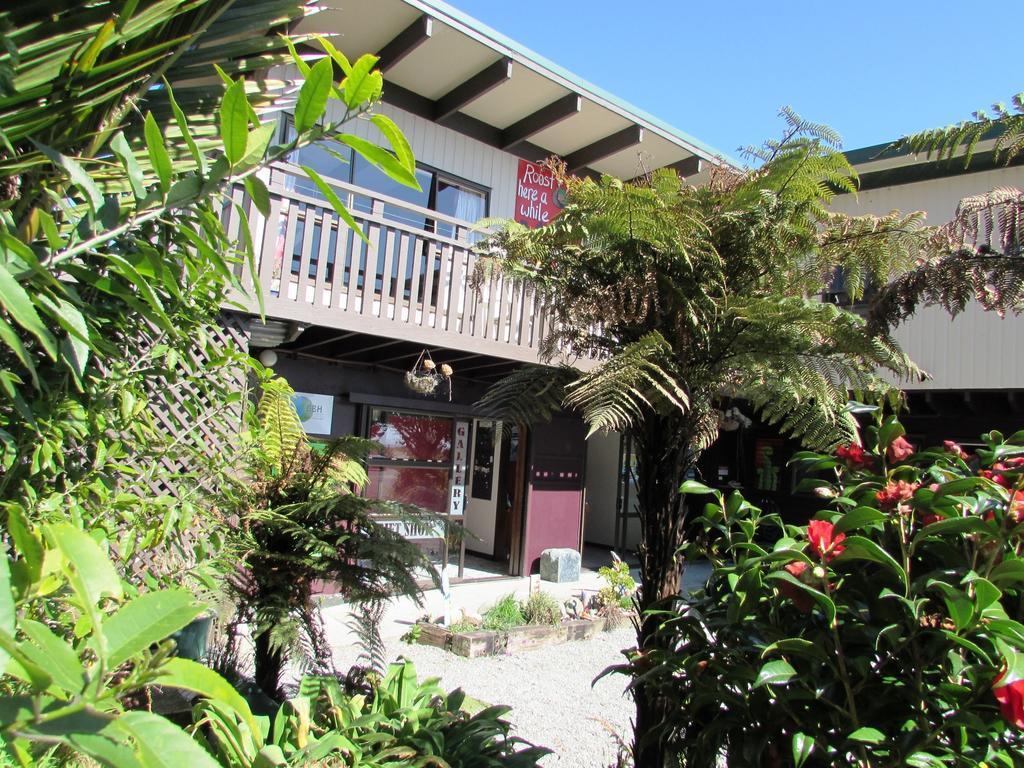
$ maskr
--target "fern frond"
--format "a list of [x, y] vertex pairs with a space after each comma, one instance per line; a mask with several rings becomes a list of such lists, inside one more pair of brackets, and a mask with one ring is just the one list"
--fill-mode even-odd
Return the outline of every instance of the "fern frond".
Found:
[[590, 425], [589, 436], [599, 431], [628, 429], [665, 406], [685, 412], [689, 405], [689, 399], [685, 391], [668, 369], [672, 355], [672, 350], [660, 333], [653, 332], [624, 347], [616, 354], [568, 386], [564, 406], [580, 410], [585, 421]]
[[551, 416], [561, 411], [567, 385], [579, 378], [579, 373], [571, 368], [551, 368], [536, 366], [525, 366], [518, 369], [491, 387], [475, 405], [483, 414], [502, 421], [517, 424], [526, 424], [550, 420]]
[[942, 128], [926, 130], [903, 138], [894, 144], [895, 149], [905, 149], [915, 153], [924, 153], [929, 160], [933, 155], [942, 160], [950, 160], [962, 150], [965, 168], [969, 167], [980, 141], [995, 137], [993, 150], [997, 160], [1009, 164], [1024, 148], [1024, 93], [1019, 93], [1012, 98], [1012, 110], [1000, 103], [992, 106], [990, 114], [981, 109], [973, 114], [973, 119]]
[[259, 433], [258, 446], [269, 465], [279, 468], [285, 467], [291, 463], [300, 447], [305, 445], [305, 433], [300, 419], [293, 402], [294, 391], [283, 378], [278, 377], [265, 382], [256, 412]]

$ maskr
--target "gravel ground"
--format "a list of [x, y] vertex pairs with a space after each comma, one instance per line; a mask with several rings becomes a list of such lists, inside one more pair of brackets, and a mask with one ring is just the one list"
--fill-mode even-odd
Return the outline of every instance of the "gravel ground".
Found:
[[[548, 747], [556, 753], [542, 760], [542, 765], [560, 768], [602, 768], [614, 764], [616, 745], [612, 732], [627, 741], [631, 738], [633, 702], [624, 691], [627, 681], [623, 676], [611, 675], [592, 685], [594, 679], [603, 669], [622, 660], [620, 650], [635, 645], [635, 634], [628, 624], [622, 628], [601, 634], [590, 640], [565, 643], [507, 655], [466, 659], [433, 647], [393, 642], [388, 645], [389, 658], [404, 656], [415, 663], [419, 677], [441, 677], [441, 687], [447, 690], [461, 687], [467, 694], [488, 704], [504, 704], [513, 707], [507, 718], [514, 724], [514, 734], [535, 744]], [[337, 649], [337, 661], [348, 661], [347, 649]]]

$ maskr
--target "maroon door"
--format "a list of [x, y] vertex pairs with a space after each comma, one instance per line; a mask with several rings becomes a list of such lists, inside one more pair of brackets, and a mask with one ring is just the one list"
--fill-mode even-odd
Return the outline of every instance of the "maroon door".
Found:
[[586, 449], [584, 424], [576, 419], [555, 417], [550, 423], [534, 426], [530, 441], [530, 460], [527, 479], [527, 497], [524, 542], [524, 574], [539, 571], [539, 558], [542, 551], [549, 548], [578, 548], [582, 525], [583, 495]]

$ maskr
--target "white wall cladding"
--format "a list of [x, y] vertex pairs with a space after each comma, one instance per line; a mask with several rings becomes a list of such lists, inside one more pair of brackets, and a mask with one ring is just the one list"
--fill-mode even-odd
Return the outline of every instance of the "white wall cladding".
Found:
[[[895, 336], [914, 361], [933, 377], [924, 383], [905, 383], [906, 389], [1024, 389], [1024, 316], [1000, 318], [995, 313], [985, 312], [977, 305], [972, 305], [953, 321], [937, 307], [921, 310], [896, 330]], [[857, 199], [851, 195], [837, 196], [832, 209], [851, 214], [884, 214], [894, 209], [903, 211], [924, 210], [929, 224], [943, 224], [953, 218], [958, 202], [964, 197], [986, 192], [998, 186], [1024, 187], [1024, 168], [1016, 167], [967, 174], [897, 186], [862, 191]]]
[[[514, 215], [518, 164], [518, 158], [467, 136], [382, 102], [375, 110], [393, 119], [409, 141], [418, 162], [490, 189], [490, 217], [510, 218]], [[345, 127], [348, 132], [379, 144], [386, 144], [377, 128], [367, 120], [354, 120]], [[333, 111], [332, 120], [340, 116], [340, 102], [330, 102], [329, 109]]]

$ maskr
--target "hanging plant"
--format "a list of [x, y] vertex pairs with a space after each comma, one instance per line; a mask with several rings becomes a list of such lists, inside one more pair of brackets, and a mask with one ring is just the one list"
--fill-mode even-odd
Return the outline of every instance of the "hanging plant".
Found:
[[412, 391], [425, 396], [434, 394], [443, 381], [447, 381], [449, 402], [452, 397], [452, 387], [451, 380], [453, 373], [452, 367], [446, 363], [438, 367], [432, 358], [429, 350], [424, 349], [420, 354], [415, 364], [405, 375], [406, 386]]

